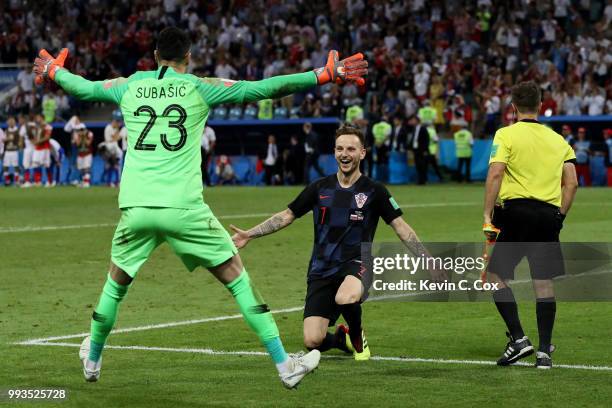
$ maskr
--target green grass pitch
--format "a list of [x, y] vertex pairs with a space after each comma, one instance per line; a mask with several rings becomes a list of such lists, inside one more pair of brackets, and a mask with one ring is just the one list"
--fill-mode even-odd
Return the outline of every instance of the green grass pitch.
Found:
[[[391, 301], [367, 302], [364, 306], [364, 322], [373, 355], [407, 360], [382, 359], [359, 363], [334, 352], [327, 353], [315, 374], [306, 378], [297, 391], [284, 390], [268, 357], [256, 354], [215, 354], [197, 351], [264, 351], [241, 318], [231, 318], [113, 334], [108, 346], [142, 346], [147, 349], [105, 349], [101, 381], [91, 384], [83, 382], [76, 346], [15, 345], [24, 340], [69, 335], [88, 331], [90, 317], [107, 272], [111, 239], [119, 214], [116, 190], [101, 188], [85, 190], [65, 187], [54, 189], [0, 189], [0, 389], [62, 388], [68, 391], [68, 400], [44, 406], [78, 407], [271, 406], [442, 406], [446, 407], [481, 406], [543, 407], [558, 406], [610, 406], [612, 395], [612, 303], [559, 303], [553, 342], [559, 347], [554, 356], [554, 364], [598, 366], [601, 370], [557, 367], [547, 373], [525, 366], [502, 368], [481, 363], [496, 360], [505, 345], [504, 326], [492, 303], [424, 303]], [[238, 311], [227, 291], [202, 269], [189, 274], [167, 246], [159, 247], [142, 269], [120, 310], [116, 329], [235, 315]], [[252, 242], [240, 255], [262, 295], [275, 311], [303, 305], [306, 268], [312, 246], [312, 219], [308, 215], [281, 232]], [[481, 241], [483, 185], [448, 186], [390, 186], [408, 221], [425, 241]], [[244, 188], [208, 188], [204, 197], [223, 224], [249, 227], [282, 208], [299, 192], [298, 188]], [[561, 236], [564, 241], [612, 241], [612, 189], [580, 189]], [[300, 310], [275, 314], [287, 351], [302, 350], [302, 320]], [[520, 314], [528, 335], [537, 342], [534, 304], [520, 303]], [[392, 230], [381, 221], [375, 240], [397, 242]], [[54, 342], [79, 344], [82, 338], [67, 338]], [[14, 406], [29, 406], [35, 402], [20, 402]], [[4, 398], [0, 406], [13, 404]]]

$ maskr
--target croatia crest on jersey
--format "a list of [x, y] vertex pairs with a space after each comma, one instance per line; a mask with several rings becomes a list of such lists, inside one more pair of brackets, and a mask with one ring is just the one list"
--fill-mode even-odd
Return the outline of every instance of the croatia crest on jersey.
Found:
[[358, 208], [361, 209], [364, 205], [367, 200], [368, 196], [367, 195], [363, 193], [359, 193], [354, 196]]

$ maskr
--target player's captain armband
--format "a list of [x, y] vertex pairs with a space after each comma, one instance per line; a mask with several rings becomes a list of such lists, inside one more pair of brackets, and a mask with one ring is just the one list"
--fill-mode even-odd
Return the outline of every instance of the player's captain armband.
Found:
[[499, 146], [498, 144], [493, 144], [491, 150], [490, 158], [492, 158], [496, 156]]
[[399, 206], [393, 197], [389, 197], [389, 201], [394, 209], [397, 210], [400, 208]]

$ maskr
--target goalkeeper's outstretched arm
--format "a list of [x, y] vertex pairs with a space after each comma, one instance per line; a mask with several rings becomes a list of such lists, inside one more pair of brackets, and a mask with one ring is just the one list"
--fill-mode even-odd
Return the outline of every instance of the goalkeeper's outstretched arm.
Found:
[[94, 101], [114, 103], [119, 104], [122, 96], [125, 91], [125, 87], [121, 85], [126, 83], [127, 79], [122, 77], [103, 81], [90, 81], [78, 75], [71, 73], [65, 69], [59, 69], [55, 76], [55, 82], [71, 95], [79, 99], [87, 101]]
[[347, 82], [353, 82], [361, 86], [365, 83], [364, 77], [367, 73], [368, 62], [363, 59], [363, 54], [359, 53], [339, 61], [338, 52], [331, 50], [326, 65], [313, 71], [303, 73], [277, 76], [258, 81], [237, 81], [215, 78], [202, 78], [200, 91], [204, 100], [211, 106], [226, 103], [246, 103], [266, 99], [277, 99], [295, 93], [305, 91], [315, 86], [332, 82], [340, 84]]
[[89, 81], [78, 75], [73, 74], [64, 68], [64, 64], [68, 54], [68, 49], [64, 48], [60, 52], [57, 57], [54, 57], [45, 50], [40, 50], [38, 56], [35, 60], [33, 70], [35, 74], [35, 82], [39, 85], [48, 80], [54, 81], [68, 93], [82, 100], [119, 103], [123, 94], [127, 87], [125, 78], [117, 78], [112, 80], [102, 81]]
[[291, 224], [296, 218], [292, 211], [289, 208], [274, 215], [263, 222], [248, 230], [242, 230], [233, 225], [230, 225], [230, 229], [234, 232], [232, 239], [237, 248], [242, 248], [246, 246], [251, 239], [257, 238], [271, 234], [284, 228]]

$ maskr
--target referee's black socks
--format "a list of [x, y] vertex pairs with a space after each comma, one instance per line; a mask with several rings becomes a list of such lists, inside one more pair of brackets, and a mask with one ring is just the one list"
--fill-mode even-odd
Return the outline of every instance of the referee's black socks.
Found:
[[505, 322], [510, 333], [515, 340], [521, 339], [525, 335], [520, 322], [517, 304], [512, 291], [510, 287], [506, 287], [493, 292], [493, 299], [498, 310], [501, 316]]
[[547, 298], [538, 298], [536, 302], [536, 310], [539, 339], [539, 351], [549, 354], [550, 350], [551, 341], [556, 312], [556, 302], [554, 297]]

